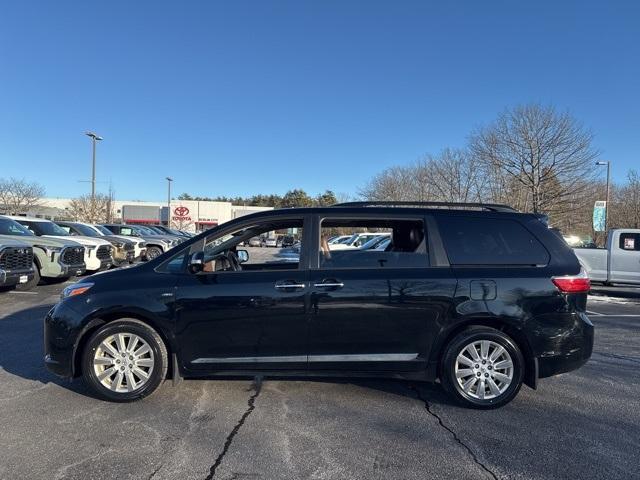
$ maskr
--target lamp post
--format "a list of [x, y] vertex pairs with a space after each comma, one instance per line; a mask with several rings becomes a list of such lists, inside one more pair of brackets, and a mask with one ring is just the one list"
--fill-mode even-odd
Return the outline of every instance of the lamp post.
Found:
[[605, 236], [609, 227], [608, 218], [609, 209], [610, 191], [610, 161], [597, 161], [596, 164], [598, 166], [602, 166], [607, 165], [606, 193], [606, 198], [605, 219]]
[[168, 183], [168, 187], [167, 208], [167, 228], [171, 228], [170, 222], [171, 214], [170, 208], [171, 198], [171, 182], [174, 180], [170, 177], [166, 177], [166, 179]]
[[95, 201], [95, 186], [96, 180], [95, 176], [96, 160], [96, 142], [104, 139], [92, 131], [88, 131], [84, 133], [92, 139], [92, 181], [91, 179], [92, 189], [91, 194], [92, 202]]

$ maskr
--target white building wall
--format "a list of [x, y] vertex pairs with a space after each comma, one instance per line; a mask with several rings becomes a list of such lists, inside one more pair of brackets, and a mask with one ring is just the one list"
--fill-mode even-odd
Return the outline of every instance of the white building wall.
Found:
[[[236, 206], [228, 202], [192, 201], [172, 200], [170, 206], [170, 216], [172, 228], [178, 228], [193, 232], [203, 230], [250, 213], [272, 209], [272, 207]], [[28, 213], [34, 215], [38, 214], [49, 218], [64, 217], [72, 199], [64, 198], [46, 198], [42, 200], [42, 209]], [[114, 200], [113, 205], [113, 217], [116, 222], [126, 221], [123, 217], [123, 206], [127, 205], [134, 206], [147, 206], [165, 210], [165, 214], [160, 217], [166, 220], [166, 202], [157, 202]]]

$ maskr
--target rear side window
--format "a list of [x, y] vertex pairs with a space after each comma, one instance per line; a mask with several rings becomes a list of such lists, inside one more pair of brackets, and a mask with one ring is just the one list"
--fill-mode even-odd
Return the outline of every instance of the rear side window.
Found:
[[[370, 219], [330, 218], [322, 220], [320, 232], [319, 266], [323, 269], [355, 269], [424, 268], [428, 266], [427, 240], [423, 221], [419, 219]], [[342, 241], [331, 242], [342, 237]]]
[[620, 237], [619, 246], [620, 249], [634, 251], [640, 251], [640, 234], [636, 233], [621, 233]]
[[549, 263], [549, 254], [542, 244], [522, 225], [516, 220], [457, 216], [448, 217], [442, 216], [437, 220], [450, 263], [454, 265], [524, 265], [528, 266], [545, 265]]

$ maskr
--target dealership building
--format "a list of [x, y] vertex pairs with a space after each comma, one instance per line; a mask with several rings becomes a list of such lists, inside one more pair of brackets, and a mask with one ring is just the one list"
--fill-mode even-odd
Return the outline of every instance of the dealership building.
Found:
[[[238, 206], [227, 202], [184, 200], [172, 200], [169, 207], [165, 202], [120, 201], [116, 199], [113, 203], [112, 219], [116, 223], [140, 224], [153, 225], [169, 225], [174, 228], [191, 232], [199, 232], [244, 215], [266, 210], [271, 210], [272, 207]], [[30, 215], [55, 220], [75, 220], [70, 214], [70, 205], [71, 199], [61, 198], [46, 198], [41, 201], [41, 206], [35, 208], [27, 214]]]

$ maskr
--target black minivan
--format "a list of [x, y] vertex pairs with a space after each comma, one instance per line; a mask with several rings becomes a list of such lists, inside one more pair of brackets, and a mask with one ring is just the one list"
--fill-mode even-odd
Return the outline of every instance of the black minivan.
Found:
[[[241, 217], [202, 233], [145, 264], [94, 275], [68, 287], [45, 318], [45, 363], [52, 372], [65, 377], [81, 376], [98, 396], [115, 402], [141, 399], [154, 391], [165, 378], [253, 375], [387, 377], [440, 382], [451, 396], [469, 407], [490, 408], [504, 405], [515, 397], [523, 383], [535, 389], [538, 379], [580, 368], [591, 356], [595, 329], [585, 313], [589, 282], [573, 252], [539, 215], [519, 213], [503, 205], [423, 202], [355, 202], [330, 207], [271, 210]], [[385, 249], [366, 249], [328, 244], [329, 237], [363, 232], [388, 236]], [[280, 249], [238, 248], [250, 239], [265, 234], [294, 236], [301, 242], [294, 253]]]

